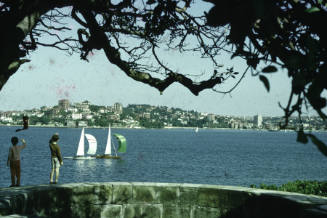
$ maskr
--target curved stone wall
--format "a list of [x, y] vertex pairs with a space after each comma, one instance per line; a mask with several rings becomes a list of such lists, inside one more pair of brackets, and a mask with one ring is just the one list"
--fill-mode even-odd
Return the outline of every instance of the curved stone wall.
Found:
[[56, 185], [43, 185], [0, 189], [0, 215], [10, 217], [56, 217], [99, 217], [122, 218], [194, 218], [252, 218], [267, 217], [272, 218], [279, 217], [314, 218], [327, 217], [327, 198], [284, 192], [271, 191], [241, 187], [209, 185], [165, 183], [109, 182], [107, 183], [76, 183]]

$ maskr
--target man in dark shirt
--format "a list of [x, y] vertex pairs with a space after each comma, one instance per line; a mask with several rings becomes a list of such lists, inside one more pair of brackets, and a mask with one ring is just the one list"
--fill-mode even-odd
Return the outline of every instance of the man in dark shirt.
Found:
[[[58, 183], [59, 173], [60, 166], [63, 165], [62, 157], [59, 145], [57, 143], [59, 139], [59, 136], [57, 132], [56, 134], [54, 134], [50, 140], [49, 145], [51, 153], [51, 165], [52, 167], [50, 175], [50, 184], [56, 184]], [[53, 177], [54, 173], [56, 173], [55, 177], [55, 181], [53, 183]]]

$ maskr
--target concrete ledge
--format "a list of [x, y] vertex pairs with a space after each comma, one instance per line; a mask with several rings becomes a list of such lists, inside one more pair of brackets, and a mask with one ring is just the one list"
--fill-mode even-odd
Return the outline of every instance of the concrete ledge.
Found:
[[327, 198], [302, 194], [255, 189], [243, 187], [210, 185], [169, 183], [111, 182], [105, 183], [77, 183], [54, 185], [42, 185], [0, 189], [0, 215], [11, 217], [100, 217], [123, 218], [149, 217], [168, 218], [231, 218], [268, 217], [272, 218], [279, 217], [314, 218], [327, 217]]

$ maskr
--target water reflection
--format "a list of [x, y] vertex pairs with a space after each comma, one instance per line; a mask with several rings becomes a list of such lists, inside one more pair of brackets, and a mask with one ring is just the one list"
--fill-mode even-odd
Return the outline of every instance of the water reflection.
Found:
[[79, 170], [87, 169], [89, 168], [93, 168], [96, 166], [96, 162], [97, 160], [96, 159], [92, 159], [86, 160], [80, 159], [82, 160], [74, 160], [75, 164], [75, 167]]
[[112, 166], [113, 162], [113, 160], [109, 159], [104, 159], [103, 162], [104, 160], [103, 164], [105, 167], [109, 167]]

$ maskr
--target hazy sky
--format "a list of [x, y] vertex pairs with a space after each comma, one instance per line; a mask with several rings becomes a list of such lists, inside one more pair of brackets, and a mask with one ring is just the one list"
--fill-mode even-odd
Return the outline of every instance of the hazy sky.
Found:
[[[222, 95], [209, 90], [201, 92], [199, 96], [195, 96], [181, 85], [174, 84], [164, 91], [162, 95], [155, 89], [142, 83], [135, 81], [127, 76], [115, 66], [108, 62], [102, 51], [96, 51], [89, 62], [81, 61], [78, 55], [70, 56], [61, 51], [54, 49], [41, 47], [30, 55], [31, 62], [24, 64], [17, 73], [12, 76], [0, 92], [0, 111], [29, 109], [56, 105], [60, 99], [68, 99], [72, 102], [79, 102], [86, 100], [98, 105], [112, 105], [116, 102], [121, 102], [125, 107], [129, 104], [147, 104], [158, 106], [178, 107], [183, 109], [225, 115], [283, 115], [283, 111], [278, 107], [278, 101], [284, 105], [287, 101], [290, 89], [290, 81], [285, 72], [279, 72], [268, 76], [272, 90], [268, 93], [258, 77], [253, 77], [249, 72], [239, 86], [230, 94]], [[169, 63], [190, 74], [198, 74], [212, 68], [206, 62], [192, 55], [181, 56], [178, 52], [170, 51], [166, 57]], [[221, 56], [221, 62], [226, 66], [234, 66], [235, 70], [243, 72], [246, 66], [242, 60], [237, 59], [230, 61], [228, 56]], [[225, 87], [216, 89], [226, 90], [238, 81], [234, 80], [227, 83]]]
[[[104, 55], [101, 51], [96, 52], [94, 56], [90, 58], [90, 62], [81, 61], [78, 55], [69, 56], [62, 52], [48, 48], [41, 48], [31, 55], [31, 62], [22, 66], [18, 72], [11, 77], [0, 93], [0, 110], [18, 110], [36, 108], [43, 106], [52, 106], [57, 104], [59, 99], [67, 98], [72, 102], [80, 102], [84, 100], [89, 100], [92, 104], [103, 105], [112, 105], [116, 102], [120, 102], [125, 106], [128, 104], [148, 104], [157, 106], [162, 105], [170, 107], [178, 107], [183, 109], [229, 115], [253, 115], [257, 114], [268, 115], [282, 115], [282, 111], [278, 106], [279, 101], [285, 103], [289, 94], [289, 87], [290, 81], [283, 72], [270, 75], [271, 90], [269, 94], [259, 79], [248, 74], [238, 87], [230, 94], [222, 95], [209, 90], [201, 92], [199, 96], [195, 96], [185, 88], [178, 84], [173, 85], [161, 94], [155, 89], [142, 83], [135, 81], [127, 76], [115, 66], [109, 63]], [[176, 57], [172, 56], [171, 62], [181, 65], [181, 68], [187, 68], [193, 69], [198, 66], [202, 66], [201, 61], [188, 60], [185, 57], [182, 62]], [[245, 65], [239, 60], [233, 63], [235, 70], [244, 71]], [[232, 85], [237, 81], [233, 80], [230, 84]]]

